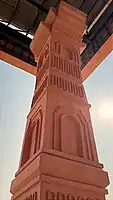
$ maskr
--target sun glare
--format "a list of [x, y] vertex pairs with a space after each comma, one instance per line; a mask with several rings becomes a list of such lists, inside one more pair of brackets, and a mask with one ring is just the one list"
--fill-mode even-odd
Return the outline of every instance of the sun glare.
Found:
[[103, 102], [100, 106], [99, 110], [99, 114], [102, 119], [113, 119], [113, 100], [112, 102], [106, 101], [107, 102]]

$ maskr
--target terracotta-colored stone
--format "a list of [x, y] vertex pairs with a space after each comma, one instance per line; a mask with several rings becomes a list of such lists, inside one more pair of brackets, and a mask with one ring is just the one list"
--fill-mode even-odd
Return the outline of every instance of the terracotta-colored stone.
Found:
[[86, 18], [85, 14], [75, 9], [66, 3], [65, 2], [61, 2], [58, 12], [51, 9], [46, 20], [41, 23], [31, 44], [31, 48], [38, 63], [37, 66], [36, 85], [30, 113], [28, 116], [23, 145], [19, 168], [11, 185], [12, 200], [105, 200], [106, 188], [109, 183], [107, 172], [103, 171], [103, 166], [99, 164], [90, 116], [89, 111], [90, 105], [88, 104], [82, 81], [80, 67], [80, 49], [82, 45], [82, 36], [85, 29], [85, 24]]

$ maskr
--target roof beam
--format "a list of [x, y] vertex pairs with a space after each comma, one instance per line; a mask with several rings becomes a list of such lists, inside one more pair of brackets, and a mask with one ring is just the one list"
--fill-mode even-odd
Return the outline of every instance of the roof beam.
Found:
[[83, 81], [87, 79], [88, 77], [100, 64], [113, 50], [113, 33], [108, 39], [97, 52], [92, 58], [85, 66], [82, 70], [82, 79]]
[[10, 64], [14, 67], [16, 67], [20, 69], [33, 75], [36, 76], [36, 72], [37, 68], [32, 65], [27, 63], [28, 62], [24, 62], [24, 61], [17, 58], [2, 51], [0, 51], [0, 59]]

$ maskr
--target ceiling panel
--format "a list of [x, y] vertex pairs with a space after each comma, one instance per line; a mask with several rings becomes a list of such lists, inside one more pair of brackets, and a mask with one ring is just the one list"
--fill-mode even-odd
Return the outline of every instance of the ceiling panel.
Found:
[[84, 12], [88, 14], [97, 1], [98, 0], [86, 0], [83, 4], [80, 9]]
[[31, 27], [33, 22], [37, 15], [38, 11], [38, 9], [36, 7], [25, 0], [20, 0], [18, 4], [18, 6], [14, 16], [12, 20], [12, 23], [18, 27], [27, 30]]
[[14, 8], [13, 6], [10, 6], [4, 2], [0, 1], [0, 18], [4, 20], [9, 21], [9, 20], [12, 16], [12, 15]]
[[101, 10], [105, 5], [108, 1], [109, 0], [97, 0], [95, 5], [94, 6], [91, 10], [87, 17], [87, 25], [89, 26], [94, 20], [97, 16]]
[[16, 3], [17, 5], [18, 0], [0, 0], [0, 2], [2, 2], [10, 6], [11, 7], [15, 8]]
[[67, 0], [67, 2], [73, 6], [74, 6], [79, 9], [83, 4], [86, 0]]

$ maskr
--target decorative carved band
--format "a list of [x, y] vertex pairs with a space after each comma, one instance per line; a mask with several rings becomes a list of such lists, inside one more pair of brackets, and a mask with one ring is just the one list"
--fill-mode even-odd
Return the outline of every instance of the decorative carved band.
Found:
[[82, 196], [75, 195], [77, 196], [71, 194], [71, 193], [66, 194], [61, 192], [55, 192], [57, 193], [50, 191], [52, 190], [47, 190], [45, 193], [45, 200], [100, 200], [100, 199], [88, 197]]
[[30, 196], [25, 198], [24, 200], [38, 200], [38, 197], [37, 192], [34, 192], [34, 193], [30, 195]]
[[73, 83], [62, 78], [55, 75], [51, 75], [51, 85], [56, 86], [56, 87], [64, 90], [64, 91], [68, 91], [68, 92], [73, 94], [77, 96], [77, 95], [81, 97], [84, 97], [84, 93], [83, 88], [82, 86], [79, 86]]
[[65, 60], [59, 56], [54, 54], [51, 56], [51, 64], [52, 68], [55, 68], [61, 70], [63, 72], [68, 73], [66, 74], [71, 75], [77, 78], [78, 80], [80, 77], [80, 71], [78, 65], [77, 67], [78, 63], [75, 65], [74, 62], [69, 61]]

